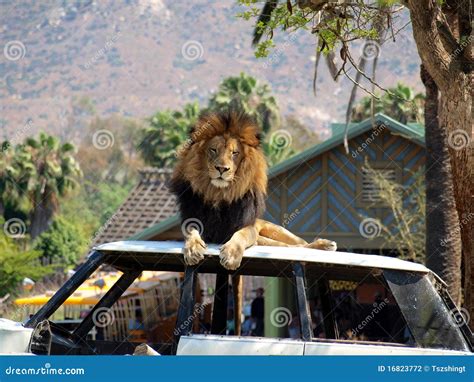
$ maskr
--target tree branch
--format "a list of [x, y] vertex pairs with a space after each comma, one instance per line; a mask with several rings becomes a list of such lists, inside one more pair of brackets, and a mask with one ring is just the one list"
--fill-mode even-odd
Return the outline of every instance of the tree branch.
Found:
[[441, 40], [439, 31], [436, 22], [441, 11], [440, 5], [433, 0], [407, 0], [407, 5], [410, 11], [410, 16], [412, 23], [414, 39], [416, 41], [419, 54], [429, 73], [434, 79], [439, 87], [448, 87], [452, 77], [450, 66], [451, 60], [449, 54]]

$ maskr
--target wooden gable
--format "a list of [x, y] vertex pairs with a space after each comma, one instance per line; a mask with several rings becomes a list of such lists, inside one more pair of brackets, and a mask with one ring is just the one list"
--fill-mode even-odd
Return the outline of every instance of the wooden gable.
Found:
[[341, 249], [376, 249], [381, 247], [381, 238], [367, 239], [360, 234], [360, 222], [366, 218], [378, 219], [388, 226], [393, 222], [394, 217], [390, 210], [382, 206], [374, 208], [361, 203], [360, 196], [364, 193], [362, 168], [366, 159], [371, 167], [389, 170], [402, 185], [410, 185], [414, 179], [413, 174], [423, 168], [425, 161], [425, 150], [423, 146], [386, 128], [380, 129], [380, 125], [349, 140], [349, 154], [346, 153], [342, 142], [334, 147], [316, 156], [293, 163], [291, 167], [270, 180], [266, 212], [264, 218], [281, 225], [307, 240], [312, 240], [315, 236], [335, 240]]

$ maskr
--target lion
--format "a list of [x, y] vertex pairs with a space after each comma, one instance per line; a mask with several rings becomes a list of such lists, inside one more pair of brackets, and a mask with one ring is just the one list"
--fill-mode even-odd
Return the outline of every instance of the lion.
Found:
[[[184, 228], [185, 240], [183, 251], [185, 264], [192, 266], [196, 265], [203, 260], [207, 243], [221, 244], [220, 253], [220, 264], [231, 272], [240, 266], [245, 249], [254, 245], [287, 246], [303, 247], [327, 250], [337, 250], [336, 242], [324, 239], [317, 239], [309, 243], [282, 227], [261, 219], [265, 209], [265, 198], [267, 194], [267, 164], [262, 148], [261, 136], [256, 122], [247, 114], [233, 109], [226, 112], [202, 114], [189, 134], [189, 138], [178, 154], [178, 158], [170, 183], [170, 190], [176, 195], [183, 224], [190, 221], [198, 223]], [[233, 281], [237, 295], [235, 312], [240, 312], [242, 295], [240, 277], [235, 277]], [[240, 333], [240, 320], [236, 319], [236, 334]]]

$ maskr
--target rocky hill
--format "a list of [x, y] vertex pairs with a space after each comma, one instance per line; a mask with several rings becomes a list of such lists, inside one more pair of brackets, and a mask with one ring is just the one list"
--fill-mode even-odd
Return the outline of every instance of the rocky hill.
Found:
[[[313, 97], [311, 86], [314, 62], [315, 40], [309, 34], [301, 32], [292, 37], [292, 44], [285, 43], [288, 36], [280, 32], [277, 40], [281, 49], [268, 60], [256, 59], [250, 45], [252, 24], [236, 17], [241, 9], [231, 0], [220, 1], [202, 0], [192, 1], [152, 0], [64, 0], [60, 1], [2, 0], [0, 4], [0, 22], [2, 55], [0, 55], [0, 122], [4, 137], [11, 137], [15, 132], [44, 130], [70, 137], [80, 136], [82, 126], [74, 124], [76, 113], [73, 100], [86, 96], [95, 102], [95, 114], [104, 117], [114, 114], [143, 118], [162, 108], [176, 108], [189, 101], [205, 102], [223, 78], [243, 71], [270, 83], [284, 114], [295, 114], [311, 128], [324, 134], [330, 122], [343, 120], [351, 84], [346, 78], [335, 84], [322, 64], [318, 84], [319, 96]], [[419, 61], [409, 25], [397, 38], [397, 43], [387, 42], [381, 48], [378, 79], [385, 86], [395, 85], [397, 81], [402, 81], [422, 90], [418, 74]], [[400, 24], [408, 20], [405, 14], [400, 20]]]

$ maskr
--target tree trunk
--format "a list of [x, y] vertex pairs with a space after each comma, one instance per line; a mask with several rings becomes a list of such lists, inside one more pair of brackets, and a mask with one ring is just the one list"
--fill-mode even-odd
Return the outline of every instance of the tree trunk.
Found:
[[456, 256], [461, 252], [461, 239], [459, 231], [453, 232], [452, 228], [457, 226], [459, 221], [455, 204], [453, 182], [449, 152], [446, 144], [447, 138], [446, 130], [440, 126], [438, 115], [438, 87], [423, 65], [421, 65], [420, 75], [426, 90], [425, 111], [425, 136], [427, 157], [425, 177], [426, 187], [426, 265], [437, 274], [448, 284], [451, 296], [459, 304], [461, 295], [460, 256]]
[[[472, 192], [473, 159], [472, 148], [472, 96], [471, 91], [473, 76], [472, 30], [469, 4], [466, 0], [453, 1], [449, 4], [432, 0], [407, 0], [407, 5], [410, 11], [414, 37], [422, 63], [438, 87], [441, 97], [439, 119], [440, 128], [444, 130], [445, 140], [450, 157], [455, 205], [459, 219], [450, 229], [450, 235], [448, 239], [457, 241], [459, 233], [462, 241], [462, 252], [452, 254], [458, 258], [452, 261], [460, 264], [463, 258], [464, 274], [464, 304], [472, 318], [474, 315], [474, 298], [472, 270], [474, 265], [473, 227], [474, 215]], [[459, 288], [450, 285], [450, 292], [454, 295], [461, 294]], [[469, 324], [474, 329], [474, 318]], [[453, 208], [447, 206], [441, 208]]]
[[[459, 221], [452, 231], [453, 236], [460, 234], [462, 243], [462, 262], [464, 273], [463, 278], [464, 306], [468, 309], [470, 316], [474, 317], [474, 287], [472, 270], [474, 266], [473, 240], [474, 234], [473, 226], [474, 222], [473, 193], [472, 177], [473, 173], [472, 132], [472, 107], [471, 84], [472, 75], [460, 74], [452, 79], [451, 85], [442, 90], [440, 121], [447, 131], [447, 146], [450, 154], [452, 171], [454, 182], [454, 194]], [[474, 329], [474, 318], [470, 324]]]
[[47, 229], [51, 223], [54, 214], [54, 210], [44, 202], [40, 202], [34, 209], [31, 215], [30, 237], [32, 241]]

